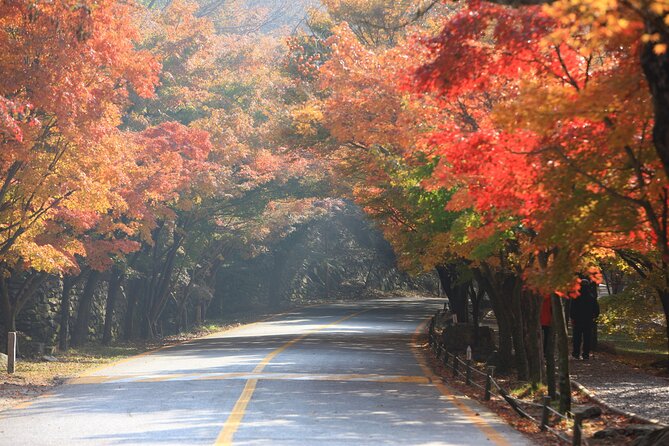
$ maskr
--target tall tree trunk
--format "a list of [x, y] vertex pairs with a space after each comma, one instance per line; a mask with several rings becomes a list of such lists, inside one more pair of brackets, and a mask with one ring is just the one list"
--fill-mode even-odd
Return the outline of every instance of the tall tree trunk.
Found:
[[115, 308], [123, 279], [123, 271], [119, 268], [115, 266], [112, 269], [109, 282], [108, 289], [104, 324], [102, 341], [103, 345], [109, 345], [112, 340], [112, 332]]
[[448, 299], [451, 311], [456, 314], [459, 322], [468, 322], [468, 294], [469, 282], [462, 283], [458, 283], [457, 268], [453, 265], [438, 265], [436, 268], [442, 287]]
[[136, 308], [139, 294], [142, 290], [142, 285], [143, 281], [140, 279], [133, 279], [129, 281], [127, 299], [127, 306], [124, 320], [123, 339], [127, 341], [133, 339], [134, 335], [134, 325]]
[[[46, 273], [39, 272], [32, 270], [26, 272], [0, 268], [0, 308], [2, 309], [4, 325], [3, 342], [2, 350], [6, 348], [7, 333], [13, 331], [17, 331], [16, 322], [16, 318], [23, 306], [32, 298], [39, 287], [48, 277]], [[16, 281], [18, 277], [18, 284]]]
[[[654, 108], [654, 117], [653, 140], [657, 155], [662, 163], [667, 176], [669, 176], [669, 57], [666, 53], [656, 54], [654, 50], [655, 42], [645, 43], [641, 58], [641, 64], [651, 92]], [[667, 28], [662, 17], [653, 14], [646, 22], [646, 32], [650, 35], [657, 33], [662, 33], [662, 41], [666, 42], [668, 37]]]
[[151, 339], [156, 337], [160, 331], [158, 325], [158, 321], [164, 309], [167, 302], [172, 284], [172, 278], [174, 271], [177, 254], [183, 240], [183, 238], [179, 238], [174, 240], [173, 244], [167, 254], [167, 256], [162, 265], [162, 268], [155, 268], [161, 272], [154, 275], [148, 294], [150, 298], [148, 302], [145, 323], [145, 337]]
[[513, 358], [512, 350], [513, 346], [511, 333], [513, 324], [511, 318], [510, 307], [504, 298], [503, 292], [505, 281], [502, 277], [499, 281], [497, 276], [503, 277], [502, 273], [495, 273], [491, 268], [486, 265], [482, 265], [482, 267], [473, 270], [474, 274], [479, 285], [483, 287], [492, 305], [493, 312], [497, 321], [499, 342], [498, 349], [497, 371], [502, 374], [508, 373], [511, 370]]
[[667, 339], [667, 354], [666, 365], [669, 370], [669, 289], [662, 289], [657, 291], [663, 308], [665, 318]]
[[475, 289], [472, 281], [470, 288], [470, 298], [472, 305], [472, 321], [475, 328], [477, 332], [480, 325], [480, 306], [482, 298], [484, 293], [481, 286], [479, 286]]
[[59, 350], [64, 352], [68, 349], [70, 316], [70, 312], [71, 292], [79, 277], [67, 276], [63, 276], [63, 287], [61, 296], [60, 311], [59, 343]]
[[275, 310], [279, 309], [281, 307], [283, 295], [283, 283], [282, 278], [284, 274], [285, 263], [278, 260], [277, 252], [275, 252], [272, 257], [272, 265], [269, 274], [267, 275], [268, 281], [268, 301], [270, 309]]
[[522, 299], [523, 293], [522, 288], [523, 284], [521, 279], [516, 276], [512, 293], [508, 297], [511, 301], [513, 312], [513, 320], [512, 335], [514, 346], [515, 363], [518, 379], [526, 382], [529, 378], [529, 368], [526, 351], [525, 340], [525, 331], [523, 325], [523, 304]]
[[526, 291], [522, 295], [523, 300], [522, 304], [523, 314], [523, 323], [529, 375], [529, 380], [534, 384], [538, 384], [544, 381], [544, 360], [540, 319], [541, 306], [543, 298], [535, 293]]
[[571, 388], [569, 370], [569, 347], [567, 327], [563, 303], [563, 298], [553, 294], [552, 299], [553, 324], [556, 333], [558, 350], [558, 369], [560, 398], [559, 403], [559, 411], [564, 414], [571, 409]]
[[553, 319], [551, 324], [546, 342], [545, 360], [546, 366], [546, 382], [548, 389], [548, 394], [552, 400], [555, 400], [557, 395], [556, 382], [556, 378], [555, 374], [556, 370], [555, 357], [555, 323]]
[[72, 346], [76, 347], [82, 345], [87, 341], [90, 317], [92, 304], [97, 286], [101, 276], [100, 272], [93, 270], [90, 271], [87, 281], [79, 301], [77, 313], [77, 318], [72, 336]]
[[0, 297], [2, 306], [3, 324], [4, 329], [2, 335], [0, 338], [2, 345], [0, 345], [0, 350], [6, 353], [8, 332], [12, 332], [16, 331], [16, 321], [15, 323], [16, 315], [11, 300], [8, 279], [4, 277], [0, 277]]

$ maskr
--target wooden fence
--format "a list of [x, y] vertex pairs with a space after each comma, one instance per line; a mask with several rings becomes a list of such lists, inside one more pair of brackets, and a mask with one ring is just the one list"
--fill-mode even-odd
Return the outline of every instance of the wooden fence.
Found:
[[[598, 416], [602, 412], [590, 406], [579, 408], [565, 414], [556, 411], [551, 405], [551, 397], [545, 396], [541, 404], [531, 401], [515, 398], [496, 381], [494, 377], [495, 367], [489, 366], [484, 371], [474, 366], [471, 358], [461, 359], [458, 355], [447, 352], [434, 330], [434, 323], [430, 323], [429, 338], [429, 344], [437, 359], [443, 363], [454, 379], [460, 379], [467, 385], [480, 389], [483, 400], [487, 401], [496, 398], [509, 404], [518, 415], [537, 424], [541, 430], [550, 432], [566, 443], [576, 446], [587, 445], [587, 441], [583, 437], [583, 420]], [[560, 423], [564, 426], [564, 430], [559, 429]]]

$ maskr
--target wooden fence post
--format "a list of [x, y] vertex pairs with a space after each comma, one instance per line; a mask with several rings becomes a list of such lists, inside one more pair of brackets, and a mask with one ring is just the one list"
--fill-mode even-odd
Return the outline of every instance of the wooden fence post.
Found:
[[574, 412], [574, 423], [572, 441], [572, 446], [580, 446], [582, 437], [582, 430], [583, 414], [580, 412]]
[[7, 357], [8, 355], [7, 364], [7, 371], [10, 375], [15, 372], [16, 353], [17, 347], [17, 332], [9, 332], [8, 334]]
[[453, 377], [456, 378], [458, 373], [458, 361], [457, 354], [453, 354], [453, 363], [452, 365]]
[[584, 420], [589, 419], [600, 417], [602, 413], [601, 407], [597, 406], [582, 406], [577, 409], [573, 410], [574, 418], [573, 438], [572, 445], [580, 446], [582, 439], [583, 433], [582, 426]]
[[487, 370], [486, 379], [484, 398], [485, 401], [489, 401], [491, 398], [491, 393], [492, 381], [495, 367], [493, 366], [489, 366]]
[[472, 361], [471, 359], [467, 359], [466, 364], [466, 383], [467, 385], [471, 385], [471, 372], [472, 367], [471, 365]]
[[551, 401], [551, 397], [549, 396], [545, 396], [543, 397], [542, 406], [542, 416], [541, 420], [540, 429], [543, 431], [545, 431], [548, 425], [549, 421], [549, 408]]

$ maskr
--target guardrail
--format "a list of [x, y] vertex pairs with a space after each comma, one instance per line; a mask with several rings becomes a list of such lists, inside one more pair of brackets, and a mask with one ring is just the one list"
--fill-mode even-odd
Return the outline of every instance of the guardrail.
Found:
[[[466, 385], [475, 387], [482, 391], [483, 400], [488, 401], [493, 398], [497, 398], [509, 404], [518, 415], [531, 421], [538, 425], [542, 431], [548, 431], [564, 442], [574, 446], [589, 445], [583, 437], [583, 420], [597, 416], [601, 413], [591, 408], [582, 408], [563, 414], [555, 410], [551, 405], [551, 398], [547, 396], [543, 397], [541, 404], [513, 397], [494, 378], [495, 366], [488, 366], [485, 371], [477, 369], [470, 358], [463, 360], [456, 355], [448, 352], [438, 338], [434, 330], [434, 324], [432, 321], [429, 326], [429, 344], [437, 359], [442, 362], [449, 371], [454, 379], [462, 379]], [[557, 426], [564, 421], [565, 431], [561, 431]], [[567, 432], [571, 430], [571, 437]]]

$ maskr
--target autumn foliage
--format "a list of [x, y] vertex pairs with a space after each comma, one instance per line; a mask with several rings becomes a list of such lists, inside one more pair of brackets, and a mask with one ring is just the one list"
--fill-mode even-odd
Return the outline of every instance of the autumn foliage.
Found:
[[[31, 290], [49, 275], [93, 284], [103, 275], [108, 283], [112, 315], [117, 291], [128, 284], [126, 333], [159, 334], [159, 319], [168, 305], [175, 305], [179, 325], [199, 288], [212, 288], [218, 270], [229, 264], [226, 256], [247, 259], [269, 250], [268, 244], [288, 237], [297, 225], [331, 212], [322, 206], [324, 195], [341, 195], [355, 200], [377, 223], [395, 249], [401, 267], [414, 272], [436, 270], [453, 295], [486, 291], [516, 344], [538, 327], [537, 304], [544, 295], [577, 296], [583, 276], [600, 281], [600, 265], [615, 262], [655, 290], [669, 315], [668, 154], [669, 115], [661, 68], [667, 59], [666, 5], [654, 1], [641, 4], [583, 0], [509, 6], [503, 1], [467, 1], [454, 4], [432, 1], [328, 0], [287, 38], [248, 31], [250, 17], [263, 12], [215, 11], [213, 6], [180, 0], [156, 9], [118, 0], [33, 2], [18, 0], [0, 4], [0, 266], [4, 324], [7, 329], [30, 294], [11, 290]], [[525, 364], [526, 373], [536, 373], [534, 364]], [[506, 315], [507, 301], [518, 310]], [[520, 324], [528, 331], [511, 332]]]

